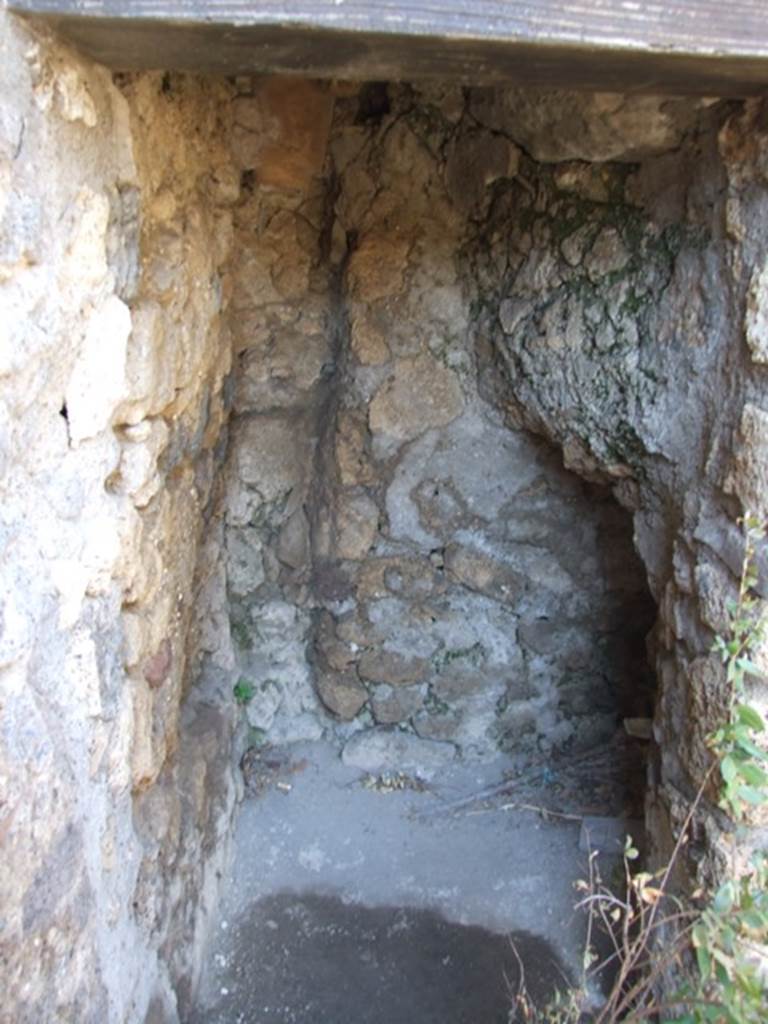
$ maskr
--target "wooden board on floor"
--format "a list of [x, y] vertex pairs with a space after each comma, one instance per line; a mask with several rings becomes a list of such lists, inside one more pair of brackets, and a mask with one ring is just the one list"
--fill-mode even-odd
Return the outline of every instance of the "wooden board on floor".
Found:
[[155, 68], [225, 74], [277, 71], [324, 77], [391, 80], [444, 77], [465, 82], [492, 82], [611, 90], [742, 96], [768, 91], [768, 0], [539, 0], [177, 0], [9, 0], [9, 10], [42, 18], [84, 52], [111, 67], [125, 70]]

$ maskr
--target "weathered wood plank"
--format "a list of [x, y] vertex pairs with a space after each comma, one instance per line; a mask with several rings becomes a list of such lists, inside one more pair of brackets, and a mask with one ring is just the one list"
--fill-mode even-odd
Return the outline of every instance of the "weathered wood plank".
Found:
[[310, 0], [194, 0], [173, 3], [168, 0], [8, 0], [11, 11], [39, 16], [94, 58], [119, 69], [160, 68], [232, 74], [253, 71], [286, 71], [311, 75], [380, 79], [443, 77], [479, 82], [507, 81], [527, 84], [747, 96], [768, 90], [768, 0], [672, 0], [652, 3], [645, 0]]

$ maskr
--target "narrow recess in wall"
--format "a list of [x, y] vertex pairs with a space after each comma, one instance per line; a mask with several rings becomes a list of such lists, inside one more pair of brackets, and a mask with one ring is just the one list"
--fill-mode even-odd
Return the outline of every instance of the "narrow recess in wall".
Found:
[[[268, 961], [274, 949], [261, 908], [287, 889], [295, 893], [280, 910], [274, 932], [287, 949], [300, 940], [281, 919], [314, 920], [319, 933], [355, 934], [356, 922], [342, 919], [343, 903], [431, 910], [492, 933], [518, 928], [546, 938], [552, 959], [574, 969], [580, 924], [559, 929], [571, 908], [571, 881], [579, 871], [579, 822], [602, 819], [606, 831], [636, 828], [643, 815], [645, 755], [655, 692], [645, 643], [657, 614], [633, 540], [632, 515], [612, 495], [611, 482], [625, 481], [620, 495], [628, 505], [632, 430], [618, 422], [610, 359], [647, 327], [647, 298], [663, 279], [668, 250], [645, 240], [641, 213], [626, 198], [632, 163], [534, 158], [539, 139], [533, 102], [524, 147], [515, 142], [503, 119], [511, 116], [492, 89], [238, 79], [232, 140], [242, 188], [234, 216], [237, 257], [232, 298], [235, 360], [224, 503], [221, 516], [233, 661], [231, 696], [241, 711], [238, 756], [247, 796], [237, 833], [238, 862], [222, 913], [240, 923], [218, 943], [205, 984], [200, 1021], [215, 1022], [251, 1006], [246, 990], [232, 998], [233, 977], [253, 971], [254, 948]], [[567, 471], [559, 437], [515, 410], [529, 388], [546, 398], [567, 356], [589, 352], [591, 375], [607, 360], [602, 394], [608, 470], [569, 450]], [[306, 980], [299, 968], [279, 983], [300, 993]], [[524, 879], [544, 862], [546, 867], [527, 897]], [[314, 905], [314, 896], [331, 889], [342, 902]], [[313, 1012], [334, 1016], [326, 991]], [[538, 359], [533, 379], [521, 367], [525, 358]], [[563, 136], [566, 154], [584, 141]], [[509, 856], [518, 856], [521, 869], [510, 877]], [[267, 1004], [281, 996], [263, 989]]]
[[[590, 843], [609, 859], [646, 828], [647, 867], [666, 863], [713, 757], [708, 738], [731, 711], [712, 638], [725, 635], [742, 565], [744, 510], [766, 520], [768, 263], [765, 56], [748, 43], [762, 0], [742, 0], [701, 25], [716, 46], [682, 28], [672, 49], [644, 45], [670, 35], [641, 9], [571, 46], [556, 2], [546, 0], [555, 35], [508, 3], [499, 21], [435, 0], [459, 34], [391, 19], [409, 0], [317, 0], [317, 28], [285, 21], [284, 4], [169, 5], [55, 1], [15, 0], [0, 11], [0, 298], [9, 312], [0, 329], [0, 543], [0, 828], [9, 854], [0, 873], [4, 1012], [15, 1021], [142, 1024], [507, 1023], [521, 963], [537, 1002], [583, 967], [584, 922], [572, 909]], [[675, 852], [675, 885], [690, 892], [713, 889], [727, 840], [745, 863], [751, 836], [733, 835], [709, 791], [695, 806], [690, 839]], [[485, 37], [463, 36], [475, 14]]]

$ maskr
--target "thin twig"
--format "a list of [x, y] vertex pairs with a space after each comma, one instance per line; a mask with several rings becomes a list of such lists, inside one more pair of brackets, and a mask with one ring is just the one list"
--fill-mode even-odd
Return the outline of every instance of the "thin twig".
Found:
[[673, 869], [683, 845], [687, 838], [689, 828], [715, 766], [714, 761], [708, 768], [685, 818], [671, 855], [665, 867], [659, 886], [660, 896], [651, 908], [648, 920], [644, 928], [633, 942], [628, 942], [628, 923], [624, 921], [624, 931], [627, 938], [626, 944], [627, 958], [621, 965], [619, 975], [606, 1005], [595, 1020], [595, 1024], [603, 1024], [610, 1019], [606, 1015], [609, 1006], [615, 1020], [624, 1010], [629, 1009], [629, 992], [622, 997], [621, 993], [628, 977], [637, 968], [637, 962], [646, 948]]
[[[456, 811], [481, 801], [487, 800], [511, 790], [533, 785], [551, 774], [567, 772], [577, 768], [583, 771], [591, 768], [612, 769], [618, 767], [611, 763], [606, 766], [606, 758], [617, 746], [616, 736], [608, 743], [576, 753], [554, 757], [540, 758], [533, 761], [520, 774], [484, 788], [466, 796], [452, 801], [446, 801], [418, 812], [417, 817], [429, 817], [446, 812]], [[620, 746], [626, 749], [626, 743], [622, 735]]]
[[496, 809], [501, 811], [516, 810], [535, 812], [547, 817], [554, 817], [563, 820], [575, 822], [581, 822], [584, 815], [570, 814], [553, 810], [536, 804], [520, 803], [507, 803]]

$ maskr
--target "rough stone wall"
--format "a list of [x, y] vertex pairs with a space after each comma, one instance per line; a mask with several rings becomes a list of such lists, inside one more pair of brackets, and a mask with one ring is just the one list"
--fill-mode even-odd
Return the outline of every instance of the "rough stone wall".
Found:
[[318, 451], [335, 353], [333, 270], [329, 261], [328, 184], [323, 172], [334, 97], [327, 87], [300, 81], [240, 80], [234, 107], [234, 153], [245, 185], [235, 220], [237, 259], [232, 301], [232, 326], [235, 360], [226, 528], [227, 582], [237, 677], [256, 692], [248, 707], [250, 725], [279, 742], [321, 736], [320, 707], [313, 688], [306, 653], [310, 626], [311, 518]]
[[[317, 635], [318, 687], [327, 704], [338, 714], [340, 667], [349, 683], [342, 695], [355, 692], [379, 726], [411, 727], [423, 740], [455, 745], [462, 754], [488, 755], [502, 746], [518, 752], [537, 745], [588, 744], [609, 735], [638, 675], [631, 664], [649, 624], [646, 610], [635, 634], [620, 629], [635, 600], [642, 606], [643, 579], [620, 518], [595, 488], [590, 491], [561, 470], [558, 458], [521, 431], [508, 430], [496, 405], [477, 391], [482, 359], [474, 350], [472, 293], [463, 249], [495, 183], [515, 178], [522, 154], [509, 138], [465, 129], [464, 100], [460, 90], [439, 90], [434, 94], [392, 89], [386, 115], [366, 117], [366, 92], [340, 112], [332, 152], [341, 179], [336, 213], [352, 246], [345, 278], [350, 341], [335, 439], [339, 485], [330, 508], [333, 541], [326, 555], [336, 560], [336, 587], [341, 579], [346, 592], [318, 596], [324, 607]], [[382, 743], [382, 732], [363, 733], [348, 744], [345, 757], [363, 762]], [[363, 426], [364, 460], [350, 461], [345, 440], [353, 423]]]
[[[348, 740], [345, 756], [363, 766], [381, 762], [487, 752], [499, 743], [587, 741], [616, 720], [616, 679], [638, 680], [638, 639], [650, 626], [643, 575], [660, 610], [652, 647], [660, 683], [648, 816], [662, 856], [669, 820], [680, 818], [708, 760], [703, 738], [725, 708], [720, 671], [708, 652], [741, 563], [737, 516], [747, 505], [763, 513], [765, 259], [763, 143], [759, 108], [675, 100], [370, 85], [337, 95], [324, 176], [334, 211], [313, 220], [312, 267], [324, 264], [332, 292], [309, 376], [276, 310], [265, 342], [272, 359], [268, 392], [247, 385], [253, 443], [266, 449], [248, 473], [270, 476], [267, 454], [282, 445], [306, 471], [284, 479], [281, 514], [264, 533], [257, 514], [248, 528], [271, 541], [271, 570], [252, 593], [247, 628], [280, 574], [280, 545], [303, 586], [292, 592], [281, 584], [282, 615], [271, 632], [285, 639], [289, 620], [301, 623], [290, 642], [271, 648], [245, 629], [243, 641], [269, 657], [242, 661], [256, 692], [248, 712], [252, 724], [285, 737], [298, 705], [282, 696], [288, 675], [297, 680], [303, 734], [320, 729], [303, 658], [307, 644], [316, 693], [336, 720], [335, 735]], [[702, 816], [703, 847], [693, 843], [691, 857], [719, 848], [722, 825], [711, 806]], [[642, 571], [629, 550], [604, 488], [631, 514]], [[533, 442], [531, 434], [546, 438], [581, 484], [562, 472], [549, 447]], [[263, 362], [252, 356], [245, 376], [265, 385]], [[254, 425], [270, 406], [275, 440]], [[313, 411], [303, 421], [277, 392]], [[622, 643], [636, 662], [631, 667], [616, 657]]]
[[172, 1020], [176, 1011], [172, 985], [190, 985], [204, 917], [212, 902], [236, 787], [226, 763], [232, 712], [184, 698], [193, 674], [196, 551], [212, 501], [219, 430], [226, 413], [222, 386], [230, 367], [228, 336], [221, 317], [228, 291], [224, 272], [232, 236], [230, 209], [240, 185], [221, 140], [229, 110], [227, 88], [154, 76], [114, 84], [110, 76], [0, 15], [0, 25], [0, 691], [1, 973], [0, 1019], [7, 1022]]
[[[683, 508], [673, 545], [671, 564], [662, 599], [664, 655], [660, 665], [664, 690], [657, 716], [662, 790], [678, 823], [685, 811], [676, 791], [688, 796], [691, 784], [698, 783], [709, 760], [705, 736], [724, 718], [729, 701], [721, 667], [710, 651], [712, 634], [726, 630], [728, 600], [735, 596], [743, 548], [737, 517], [747, 511], [768, 522], [768, 493], [765, 482], [768, 429], [768, 379], [765, 368], [765, 269], [768, 258], [768, 178], [766, 171], [768, 148], [764, 104], [752, 101], [727, 113], [710, 140], [712, 162], [720, 161], [722, 190], [715, 196], [699, 187], [688, 200], [711, 210], [708, 244], [700, 256], [701, 289], [690, 304], [688, 279], [694, 268], [683, 269], [676, 282], [679, 303], [684, 295], [694, 328], [694, 348], [704, 348], [706, 366], [693, 370], [699, 378], [703, 422], [692, 435], [698, 441], [692, 465], [683, 457], [684, 439], [679, 437], [680, 461], [684, 468], [676, 501]], [[755, 818], [756, 831], [737, 837], [723, 828], [722, 816], [709, 804], [700, 823], [698, 844], [688, 865], [707, 881], [711, 868], [727, 868], [736, 854], [747, 857], [753, 842], [765, 844], [766, 816]], [[768, 685], [753, 678], [751, 700], [765, 714], [768, 710]], [[760, 596], [768, 598], [765, 550], [761, 551]], [[763, 670], [768, 669], [768, 650], [762, 650], [756, 659]], [[686, 481], [693, 476], [696, 485], [685, 492]]]
[[238, 248], [243, 251], [233, 299], [235, 344], [239, 352], [228, 513], [229, 587], [241, 680], [253, 695], [246, 708], [249, 723], [272, 740], [315, 737], [326, 731], [347, 742], [344, 757], [362, 765], [432, 760], [567, 743], [586, 745], [612, 734], [619, 713], [647, 713], [649, 693], [644, 688], [644, 637], [651, 624], [642, 570], [632, 551], [627, 522], [605, 492], [564, 472], [556, 453], [503, 422], [503, 401], [478, 385], [488, 356], [475, 354], [472, 301], [477, 270], [465, 254], [495, 183], [515, 179], [522, 153], [509, 139], [467, 127], [461, 91], [422, 96], [407, 88], [373, 85], [337, 90], [331, 126], [329, 90], [301, 85], [300, 106], [318, 105], [314, 119], [331, 137], [308, 145], [301, 176], [286, 182], [249, 140], [273, 130], [272, 151], [282, 166], [293, 126], [285, 108], [297, 99], [259, 82], [237, 100], [238, 156], [254, 190], [238, 209]]
[[129, 498], [138, 513], [134, 562], [137, 571], [123, 595], [124, 661], [134, 706], [132, 758], [133, 824], [142, 850], [131, 908], [168, 973], [182, 1013], [189, 1006], [209, 918], [214, 910], [237, 791], [231, 756], [235, 718], [230, 702], [221, 702], [201, 674], [201, 663], [209, 647], [226, 649], [228, 630], [217, 630], [223, 593], [220, 471], [226, 456], [231, 395], [232, 345], [227, 320], [234, 238], [233, 209], [240, 192], [240, 178], [230, 153], [232, 89], [227, 85], [159, 74], [118, 81], [129, 108], [141, 199], [140, 273], [131, 303], [132, 329], [126, 372], [129, 396], [116, 415], [124, 455], [109, 487]]
[[[637, 165], [575, 163], [567, 137], [551, 166], [538, 169], [534, 190], [523, 159], [517, 181], [496, 193], [484, 231], [507, 237], [503, 258], [480, 238], [471, 256], [479, 280], [480, 336], [491, 345], [501, 380], [488, 384], [507, 400], [509, 422], [526, 426], [562, 447], [565, 464], [583, 477], [610, 483], [617, 499], [633, 513], [636, 542], [659, 613], [654, 646], [659, 688], [654, 727], [659, 761], [652, 764], [648, 801], [649, 828], [659, 857], [669, 854], [669, 821], [681, 824], [710, 760], [705, 738], [727, 713], [727, 694], [719, 661], [710, 652], [714, 634], [727, 630], [726, 601], [734, 596], [743, 550], [737, 518], [748, 509], [764, 519], [765, 393], [763, 318], [766, 247], [765, 137], [759, 104], [733, 108], [702, 109], [698, 123], [672, 153], [648, 156]], [[702, 882], [729, 863], [732, 841], [714, 804], [705, 803], [685, 867]], [[499, 130], [499, 97], [480, 95], [475, 107], [477, 119]], [[764, 704], [767, 693], [756, 684], [755, 701]]]

